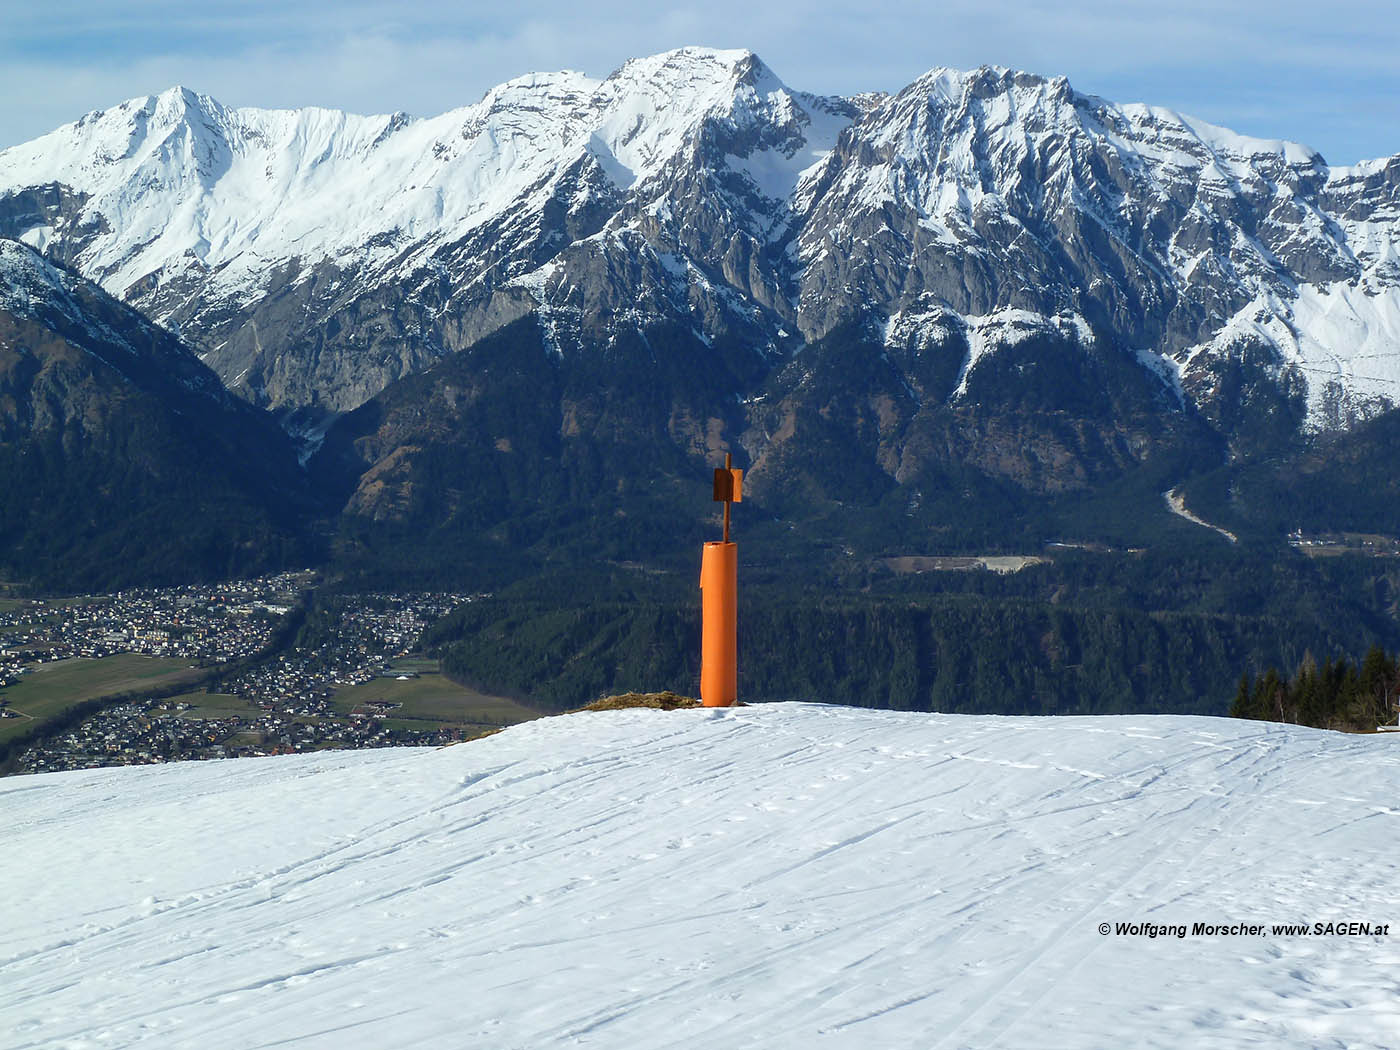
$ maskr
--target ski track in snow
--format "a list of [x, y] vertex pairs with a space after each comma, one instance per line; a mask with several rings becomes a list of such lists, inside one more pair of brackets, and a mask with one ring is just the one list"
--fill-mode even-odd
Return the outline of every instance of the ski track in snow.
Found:
[[[1400, 1044], [1400, 909], [1394, 905], [1400, 841], [1400, 741], [1230, 720], [1162, 716], [1036, 719], [885, 713], [798, 703], [715, 711], [619, 712], [540, 720], [467, 745], [47, 774], [0, 781], [5, 827], [0, 840], [0, 1044], [11, 1049], [112, 1046], [295, 1047], [893, 1047], [1393, 1047]], [[1099, 922], [1397, 922], [1396, 934], [1345, 938], [1100, 936]]]

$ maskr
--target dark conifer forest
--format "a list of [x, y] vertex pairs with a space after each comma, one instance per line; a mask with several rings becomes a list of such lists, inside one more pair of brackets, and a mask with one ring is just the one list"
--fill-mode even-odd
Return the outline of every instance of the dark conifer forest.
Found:
[[1285, 678], [1272, 665], [1256, 677], [1246, 673], [1241, 677], [1230, 712], [1234, 717], [1352, 731], [1370, 731], [1381, 725], [1396, 723], [1400, 689], [1400, 670], [1395, 659], [1379, 646], [1373, 646], [1359, 663], [1343, 658], [1325, 660], [1320, 666], [1309, 652], [1291, 677]]

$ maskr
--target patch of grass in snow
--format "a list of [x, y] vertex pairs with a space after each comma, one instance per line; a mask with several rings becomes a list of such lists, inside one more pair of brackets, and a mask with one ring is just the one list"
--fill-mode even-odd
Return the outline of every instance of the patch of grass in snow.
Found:
[[602, 698], [575, 710], [582, 711], [606, 711], [636, 708], [649, 708], [669, 711], [680, 709], [697, 708], [702, 706], [699, 699], [679, 695], [670, 691], [653, 693], [643, 693], [631, 692]]

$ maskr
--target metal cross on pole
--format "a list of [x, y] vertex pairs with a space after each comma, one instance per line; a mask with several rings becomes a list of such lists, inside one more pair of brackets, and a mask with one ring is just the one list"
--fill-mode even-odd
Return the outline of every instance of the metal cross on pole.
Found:
[[713, 501], [724, 502], [723, 519], [723, 543], [729, 543], [730, 513], [732, 503], [742, 502], [742, 480], [743, 470], [732, 469], [732, 453], [725, 453], [725, 466], [714, 470]]

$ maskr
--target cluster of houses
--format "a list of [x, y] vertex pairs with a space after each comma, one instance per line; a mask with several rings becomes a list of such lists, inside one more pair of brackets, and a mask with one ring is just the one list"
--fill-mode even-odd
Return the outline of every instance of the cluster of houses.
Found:
[[424, 629], [459, 605], [472, 600], [472, 595], [452, 593], [372, 593], [338, 598], [338, 614], [328, 640], [314, 648], [294, 647], [275, 659], [238, 677], [223, 688], [234, 694], [256, 702], [269, 703], [296, 715], [325, 715], [335, 690], [371, 681], [385, 672], [390, 662], [412, 651]]
[[[461, 594], [375, 594], [339, 596], [332, 605], [336, 613], [329, 636], [314, 648], [293, 647], [216, 686], [224, 700], [212, 704], [213, 715], [185, 701], [141, 700], [109, 706], [66, 732], [36, 743], [18, 757], [16, 772], [34, 772], [191, 759], [237, 757], [328, 748], [359, 748], [401, 743], [442, 743], [456, 736], [449, 732], [418, 733], [386, 729], [381, 721], [387, 711], [343, 713], [332, 704], [336, 691], [387, 674], [390, 662], [409, 653], [426, 627], [472, 596]], [[183, 644], [203, 629], [201, 659], [207, 662], [257, 653], [267, 642], [273, 618], [287, 611], [275, 598], [294, 600], [299, 578], [289, 575], [210, 587], [122, 593], [50, 609], [51, 618], [36, 626], [69, 644], [110, 626], [112, 652], [146, 652], [142, 646]], [[175, 623], [176, 632], [155, 624]]]
[[1355, 533], [1306, 533], [1300, 528], [1292, 531], [1289, 535], [1290, 544], [1307, 552], [1331, 553], [1336, 552], [1353, 552], [1379, 556], [1400, 554], [1400, 538], [1379, 534]]
[[396, 735], [377, 724], [354, 721], [305, 723], [274, 712], [250, 711], [248, 718], [232, 716], [205, 718], [190, 714], [190, 703], [165, 704], [154, 699], [113, 705], [69, 731], [29, 748], [18, 759], [15, 772], [28, 773], [122, 765], [150, 764], [178, 760], [199, 760], [256, 756], [327, 749], [384, 746], [398, 742]]
[[139, 653], [209, 663], [227, 662], [255, 653], [266, 644], [278, 619], [287, 613], [311, 578], [308, 573], [286, 573], [273, 576], [208, 585], [126, 591], [108, 595], [90, 595], [58, 601], [32, 600], [0, 614], [0, 679], [17, 676], [25, 665], [75, 657], [95, 658], [122, 653]]

